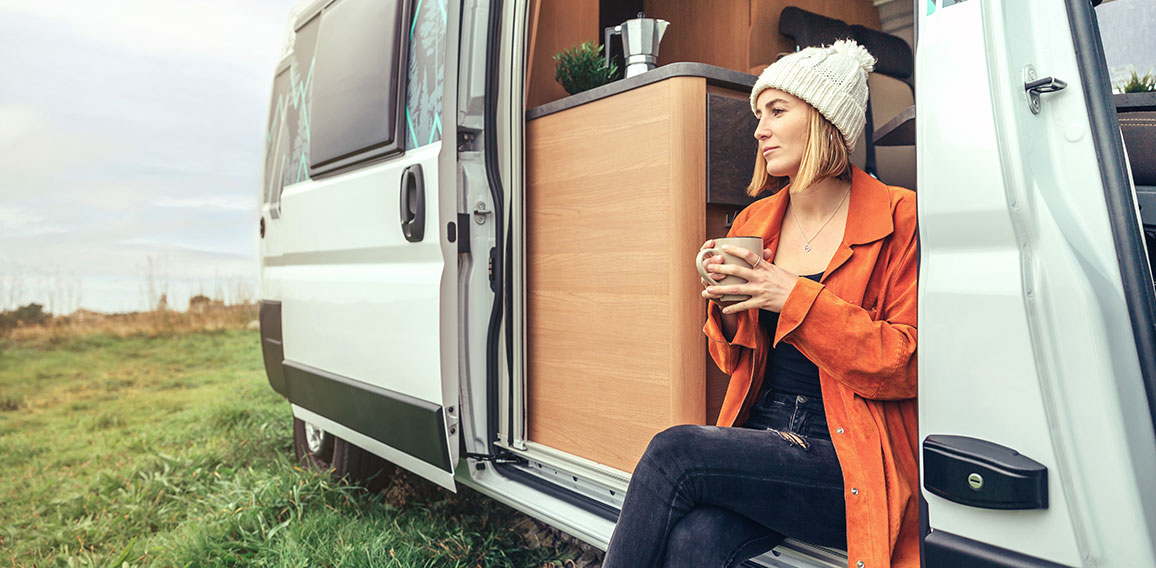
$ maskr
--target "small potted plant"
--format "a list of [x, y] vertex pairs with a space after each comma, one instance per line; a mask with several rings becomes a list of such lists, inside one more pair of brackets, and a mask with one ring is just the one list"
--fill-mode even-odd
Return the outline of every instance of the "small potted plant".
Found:
[[555, 63], [555, 78], [570, 95], [576, 94], [608, 83], [614, 80], [618, 72], [617, 65], [613, 63], [608, 64], [602, 54], [603, 47], [597, 45], [591, 40], [552, 56]]
[[1133, 93], [1156, 92], [1156, 79], [1151, 72], [1141, 76], [1133, 69], [1131, 76], [1128, 80], [1117, 85], [1117, 89], [1122, 93]]

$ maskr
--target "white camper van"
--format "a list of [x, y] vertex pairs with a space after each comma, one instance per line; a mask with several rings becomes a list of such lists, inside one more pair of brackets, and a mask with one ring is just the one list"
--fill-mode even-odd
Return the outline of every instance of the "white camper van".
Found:
[[[727, 381], [710, 360], [701, 328], [705, 312], [691, 259], [705, 238], [722, 235], [743, 206], [755, 148], [747, 96], [758, 72], [781, 52], [853, 36], [880, 58], [871, 80], [869, 125], [854, 162], [886, 182], [917, 189], [921, 240], [919, 391], [925, 565], [1156, 567], [1156, 301], [1151, 264], [1156, 227], [1156, 94], [1113, 95], [1092, 0], [316, 0], [296, 9], [272, 89], [260, 219], [262, 346], [269, 383], [292, 404], [296, 448], [305, 462], [355, 478], [369, 477], [381, 457], [452, 490], [465, 484], [603, 549], [609, 540], [634, 465], [653, 434], [677, 423], [713, 424]], [[639, 14], [669, 21], [655, 69], [570, 96], [554, 81], [551, 55], [586, 40], [617, 42], [603, 31]], [[791, 540], [751, 562], [763, 567], [864, 567], [845, 552]]]

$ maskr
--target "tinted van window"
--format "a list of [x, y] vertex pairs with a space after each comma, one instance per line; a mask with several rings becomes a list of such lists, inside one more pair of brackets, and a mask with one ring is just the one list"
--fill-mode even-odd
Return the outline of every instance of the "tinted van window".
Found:
[[401, 96], [405, 76], [398, 73], [405, 44], [401, 43], [404, 2], [383, 0], [339, 0], [323, 10], [318, 34], [311, 110], [310, 175], [314, 176], [402, 151], [399, 122], [402, 111]]

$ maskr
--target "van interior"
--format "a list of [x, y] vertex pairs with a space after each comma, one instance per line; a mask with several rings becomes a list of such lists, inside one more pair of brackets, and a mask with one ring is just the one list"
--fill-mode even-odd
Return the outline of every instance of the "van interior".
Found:
[[[653, 435], [673, 424], [714, 424], [729, 379], [718, 370], [708, 354], [702, 329], [705, 307], [691, 260], [705, 239], [725, 235], [735, 214], [753, 200], [745, 194], [757, 152], [748, 97], [758, 73], [783, 53], [853, 37], [879, 59], [869, 82], [870, 96], [866, 132], [857, 145], [852, 162], [885, 182], [917, 190], [914, 124], [914, 19], [910, 0], [531, 0], [527, 32], [525, 99], [525, 168], [522, 200], [515, 199], [514, 247], [522, 245], [523, 270], [513, 277], [523, 285], [522, 371], [513, 378], [524, 398], [510, 405], [512, 426], [505, 442], [555, 478], [584, 474], [622, 486]], [[555, 79], [553, 55], [585, 41], [604, 43], [604, 30], [640, 14], [671, 22], [661, 41], [656, 70], [569, 96]], [[1156, 93], [1140, 97], [1118, 95], [1116, 100], [1142, 209], [1149, 259], [1156, 257]], [[591, 490], [599, 501], [621, 504], [621, 494]], [[607, 48], [615, 56], [620, 49], [613, 40]]]

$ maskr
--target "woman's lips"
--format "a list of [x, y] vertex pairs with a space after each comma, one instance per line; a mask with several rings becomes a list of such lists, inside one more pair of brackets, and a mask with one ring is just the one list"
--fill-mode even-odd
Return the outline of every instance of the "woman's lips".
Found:
[[761, 154], [765, 157], [772, 151], [778, 149], [779, 147], [775, 146], [777, 147], [768, 147], [763, 149]]

